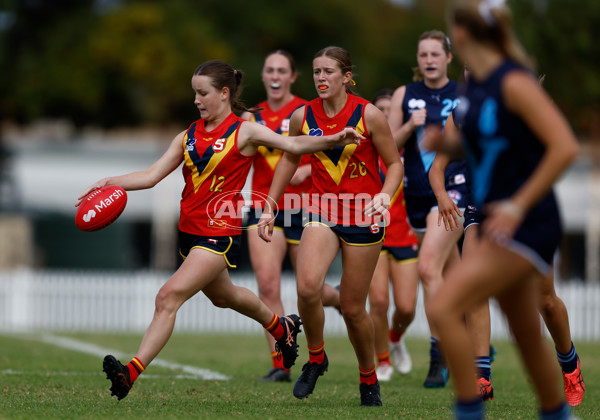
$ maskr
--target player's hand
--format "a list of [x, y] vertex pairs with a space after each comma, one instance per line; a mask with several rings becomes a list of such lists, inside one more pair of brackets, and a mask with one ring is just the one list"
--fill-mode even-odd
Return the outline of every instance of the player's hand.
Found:
[[365, 215], [369, 217], [374, 216], [380, 216], [383, 218], [388, 213], [390, 205], [390, 196], [386, 193], [379, 193], [374, 196], [371, 202], [366, 205], [363, 211]]
[[426, 121], [427, 114], [427, 110], [424, 108], [420, 109], [418, 109], [412, 112], [409, 121], [411, 125], [413, 128], [413, 130], [421, 126], [425, 125]]
[[489, 204], [486, 208], [486, 218], [482, 226], [482, 230], [484, 234], [493, 241], [501, 245], [507, 244], [509, 240], [513, 238], [516, 231], [521, 224], [525, 216], [525, 211], [519, 206], [511, 200], [504, 200]]
[[353, 127], [347, 127], [338, 133], [332, 136], [332, 139], [334, 143], [334, 146], [344, 146], [349, 144], [353, 144], [360, 145], [360, 141], [365, 139], [365, 137], [359, 134]]
[[438, 201], [438, 226], [444, 225], [446, 231], [452, 231], [461, 227], [459, 219], [462, 215], [458, 207], [450, 198], [446, 193], [445, 197], [441, 197]]
[[258, 236], [266, 242], [271, 242], [271, 240], [273, 233], [275, 221], [275, 217], [272, 210], [270, 205], [267, 203], [265, 203], [265, 207], [257, 225]]
[[77, 202], [74, 207], [78, 207], [89, 193], [90, 193], [107, 185], [108, 183], [108, 178], [105, 178], [98, 181], [92, 185], [87, 188], [83, 194], [78, 197]]

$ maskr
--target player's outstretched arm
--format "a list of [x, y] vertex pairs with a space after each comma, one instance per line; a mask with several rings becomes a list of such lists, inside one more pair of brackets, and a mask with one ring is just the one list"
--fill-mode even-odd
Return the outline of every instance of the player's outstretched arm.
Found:
[[145, 170], [133, 172], [128, 174], [117, 176], [104, 178], [96, 182], [90, 186], [78, 197], [78, 202], [74, 205], [77, 207], [88, 194], [93, 191], [108, 185], [116, 185], [121, 187], [126, 190], [138, 190], [151, 188], [179, 166], [183, 160], [183, 139], [186, 131], [183, 131], [175, 137], [166, 151], [154, 164]]

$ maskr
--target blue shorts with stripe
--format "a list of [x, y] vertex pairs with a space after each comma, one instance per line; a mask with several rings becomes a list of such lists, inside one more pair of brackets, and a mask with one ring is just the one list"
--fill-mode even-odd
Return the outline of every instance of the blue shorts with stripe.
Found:
[[231, 236], [201, 236], [190, 234], [185, 232], [179, 231], [179, 253], [185, 260], [193, 248], [202, 249], [223, 256], [229, 268], [234, 268], [237, 266], [239, 255], [241, 240], [241, 235]]
[[[302, 220], [302, 209], [295, 209], [291, 210], [281, 210], [276, 214], [274, 228], [283, 231], [287, 242], [291, 244], [299, 244], [302, 234], [303, 227]], [[247, 228], [250, 229], [256, 228], [260, 219], [260, 210], [251, 209], [246, 224]]]
[[365, 226], [350, 225], [348, 226], [338, 225], [329, 221], [318, 214], [314, 213], [305, 213], [303, 220], [303, 226], [305, 227], [309, 224], [319, 224], [329, 227], [338, 237], [341, 241], [349, 245], [360, 246], [366, 246], [378, 244], [383, 242], [385, 235], [385, 226], [381, 224], [377, 223]]
[[413, 246], [399, 247], [395, 247], [383, 246], [380, 254], [387, 255], [392, 258], [399, 263], [405, 263], [416, 262], [418, 258], [418, 245]]

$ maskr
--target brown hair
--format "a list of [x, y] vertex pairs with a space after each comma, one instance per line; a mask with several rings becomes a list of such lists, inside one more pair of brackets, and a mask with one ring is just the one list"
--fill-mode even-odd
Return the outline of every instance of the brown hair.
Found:
[[[349, 53], [344, 49], [340, 47], [334, 46], [329, 46], [322, 49], [316, 53], [313, 59], [324, 56], [332, 59], [336, 61], [343, 75], [348, 72], [352, 73], [353, 65]], [[353, 86], [356, 84], [352, 78], [348, 85], [347, 83], [345, 88], [347, 93], [354, 94]]]
[[289, 63], [292, 74], [296, 74], [297, 70], [296, 63], [294, 58], [290, 52], [280, 49], [278, 49], [271, 52], [265, 57], [265, 62], [268, 57], [275, 54], [280, 55], [286, 57]]
[[[417, 45], [422, 41], [429, 39], [438, 40], [442, 45], [444, 51], [447, 55], [451, 55], [451, 44], [449, 39], [443, 31], [437, 30], [432, 30], [422, 33], [419, 38]], [[412, 68], [413, 72], [413, 81], [416, 82], [423, 81], [424, 77], [419, 67], [417, 66]]]
[[225, 87], [229, 88], [229, 99], [231, 107], [234, 109], [241, 112], [245, 111], [254, 112], [245, 107], [245, 106], [239, 99], [242, 87], [243, 72], [235, 69], [225, 62], [218, 60], [212, 60], [204, 63], [197, 67], [194, 72], [194, 76], [208, 76], [211, 80], [211, 85], [219, 91]]
[[503, 5], [497, 5], [487, 0], [457, 0], [451, 12], [451, 24], [464, 28], [478, 42], [484, 43], [493, 47], [509, 58], [530, 69], [534, 68], [533, 63], [518, 40], [512, 28], [512, 17], [509, 9]]

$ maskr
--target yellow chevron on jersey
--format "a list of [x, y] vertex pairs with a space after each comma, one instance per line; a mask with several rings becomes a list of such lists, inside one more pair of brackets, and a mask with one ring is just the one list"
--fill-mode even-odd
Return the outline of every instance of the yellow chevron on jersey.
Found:
[[194, 192], [197, 192], [202, 184], [212, 173], [218, 165], [235, 145], [237, 129], [230, 133], [226, 133], [227, 137], [221, 138], [207, 145], [200, 158], [198, 147], [199, 143], [191, 147], [187, 145], [189, 129], [183, 138], [184, 156], [184, 160], [185, 164], [190, 170], [192, 174], [192, 179], [194, 186]]
[[274, 149], [267, 147], [263, 146], [259, 146], [258, 151], [264, 158], [271, 170], [274, 171], [278, 163], [282, 156], [283, 152], [278, 149]]
[[339, 185], [343, 175], [357, 146], [356, 144], [351, 144], [343, 147], [343, 150], [339, 158], [335, 164], [330, 157], [323, 151], [318, 152], [314, 154], [321, 162], [331, 177], [337, 185]]
[[[354, 144], [343, 146], [343, 151], [340, 153], [342, 146], [335, 147], [331, 149], [314, 153], [314, 156], [318, 158], [329, 174], [334, 182], [338, 185], [340, 184], [342, 177], [350, 162], [352, 156], [358, 145]], [[309, 123], [310, 119], [305, 119], [302, 126], [302, 133], [306, 135], [322, 135], [322, 130], [318, 128], [314, 129], [311, 129]], [[361, 136], [365, 131], [365, 126], [362, 116], [356, 125], [355, 129]], [[316, 122], [312, 124], [316, 127]], [[338, 125], [336, 123], [333, 128]]]

